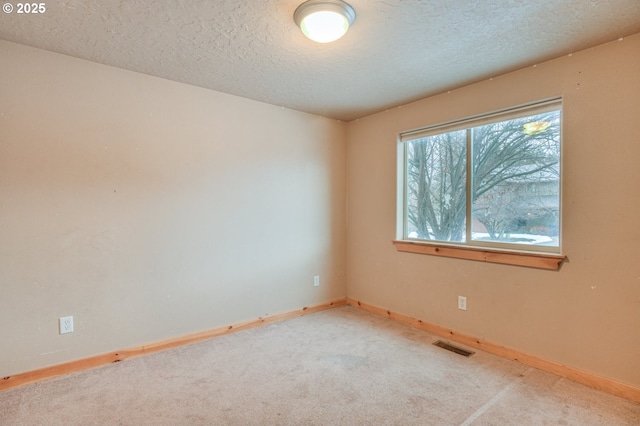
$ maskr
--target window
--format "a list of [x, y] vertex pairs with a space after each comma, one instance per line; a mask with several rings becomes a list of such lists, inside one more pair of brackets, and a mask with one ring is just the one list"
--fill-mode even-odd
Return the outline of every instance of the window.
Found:
[[458, 246], [546, 253], [560, 253], [561, 219], [561, 177], [560, 168], [561, 138], [561, 99], [555, 99], [526, 106], [438, 125], [401, 134], [399, 156], [401, 163], [398, 189], [401, 198], [399, 216], [402, 222], [398, 228], [403, 241], [430, 242]]

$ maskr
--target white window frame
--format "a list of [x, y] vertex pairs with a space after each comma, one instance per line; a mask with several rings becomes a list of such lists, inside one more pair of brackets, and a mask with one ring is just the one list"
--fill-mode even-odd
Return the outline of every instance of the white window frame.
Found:
[[[490, 251], [519, 254], [526, 253], [549, 255], [554, 258], [565, 258], [561, 255], [562, 251], [562, 157], [562, 97], [555, 97], [514, 107], [437, 124], [400, 133], [398, 137], [397, 174], [397, 206], [396, 243], [406, 243], [403, 247], [411, 247], [415, 244], [436, 246], [445, 248], [449, 246], [464, 249], [478, 249], [482, 251]], [[486, 241], [474, 241], [471, 237], [471, 190], [470, 161], [471, 151], [467, 148], [467, 178], [466, 203], [467, 207], [466, 218], [466, 242], [456, 242], [414, 239], [407, 237], [407, 190], [406, 186], [407, 176], [407, 142], [430, 136], [474, 127], [487, 124], [556, 110], [560, 110], [560, 171], [558, 241], [558, 246], [542, 246]], [[423, 247], [418, 251], [425, 254], [437, 254], [440, 250], [431, 253]], [[410, 251], [414, 250], [403, 250], [396, 244], [399, 251]]]

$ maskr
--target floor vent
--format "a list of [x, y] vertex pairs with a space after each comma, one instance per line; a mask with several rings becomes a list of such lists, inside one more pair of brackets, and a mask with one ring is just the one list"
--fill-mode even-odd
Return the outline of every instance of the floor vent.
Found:
[[434, 343], [433, 344], [439, 347], [450, 351], [466, 357], [469, 357], [475, 353], [476, 352], [466, 350], [452, 345], [448, 343], [439, 340]]

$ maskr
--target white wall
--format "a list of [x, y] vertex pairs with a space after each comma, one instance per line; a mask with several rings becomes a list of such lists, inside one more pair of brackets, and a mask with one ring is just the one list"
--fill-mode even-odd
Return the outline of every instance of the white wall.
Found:
[[[292, 310], [345, 296], [345, 125], [337, 121], [0, 41], [0, 300], [0, 377], [236, 322]], [[59, 336], [57, 318], [71, 314], [75, 319], [75, 333]], [[321, 287], [312, 287], [315, 274], [321, 275]]]
[[[423, 100], [349, 123], [347, 131], [348, 228], [347, 245], [347, 293], [350, 297], [522, 351], [635, 386], [640, 387], [640, 199], [640, 119], [640, 34], [603, 45]], [[569, 259], [559, 272], [397, 252], [391, 242], [396, 236], [396, 143], [399, 132], [559, 95], [563, 95], [563, 248]], [[457, 310], [457, 295], [468, 296], [468, 311]]]

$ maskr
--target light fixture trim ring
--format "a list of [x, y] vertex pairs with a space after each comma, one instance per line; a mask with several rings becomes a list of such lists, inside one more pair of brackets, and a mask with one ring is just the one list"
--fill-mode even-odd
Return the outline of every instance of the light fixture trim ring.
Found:
[[342, 16], [347, 20], [349, 29], [353, 25], [356, 15], [355, 11], [352, 6], [341, 0], [308, 0], [298, 6], [294, 13], [294, 20], [298, 27], [301, 27], [305, 18], [310, 15], [317, 12], [333, 12]]

